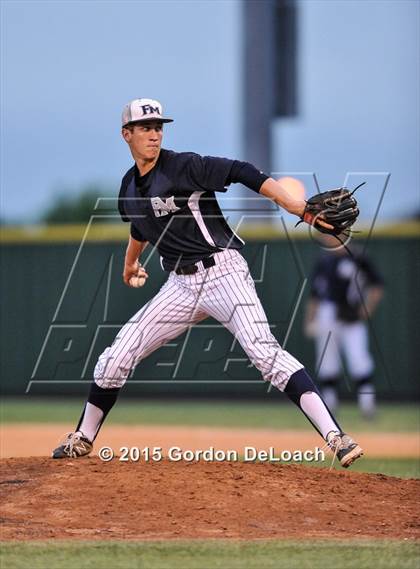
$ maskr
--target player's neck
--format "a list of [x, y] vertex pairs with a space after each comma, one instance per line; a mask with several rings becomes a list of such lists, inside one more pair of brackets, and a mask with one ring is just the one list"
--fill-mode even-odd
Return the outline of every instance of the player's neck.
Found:
[[136, 164], [138, 169], [141, 176], [143, 176], [153, 169], [157, 162], [159, 158], [159, 154], [157, 157], [151, 160], [150, 159], [136, 158], [135, 159]]

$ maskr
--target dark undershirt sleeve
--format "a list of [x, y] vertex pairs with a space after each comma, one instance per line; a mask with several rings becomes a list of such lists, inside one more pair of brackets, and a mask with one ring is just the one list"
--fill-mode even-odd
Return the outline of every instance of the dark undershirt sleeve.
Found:
[[132, 223], [131, 224], [130, 229], [130, 233], [131, 237], [137, 241], [142, 242], [147, 241], [147, 240], [142, 234], [140, 230]]
[[130, 220], [127, 216], [125, 211], [124, 204], [124, 198], [120, 197], [118, 199], [118, 208], [122, 221], [127, 222], [131, 221]]
[[128, 222], [131, 220], [127, 216], [124, 205], [125, 197], [126, 192], [129, 181], [134, 172], [134, 168], [131, 168], [125, 175], [122, 180], [119, 193], [118, 202], [118, 208], [122, 221]]
[[232, 165], [227, 182], [227, 184], [234, 183], [240, 183], [246, 186], [250, 189], [258, 193], [262, 185], [269, 177], [269, 176], [260, 171], [251, 164], [249, 163], [235, 160]]
[[209, 191], [214, 191], [225, 192], [228, 184], [228, 178], [232, 167], [233, 161], [229, 159], [216, 157], [207, 156], [203, 157], [195, 154], [189, 164], [189, 174], [192, 187]]
[[190, 166], [190, 174], [193, 185], [211, 191], [226, 191], [226, 187], [232, 183], [241, 183], [254, 191], [258, 193], [262, 185], [269, 177], [249, 163], [225, 158], [195, 155], [191, 161]]

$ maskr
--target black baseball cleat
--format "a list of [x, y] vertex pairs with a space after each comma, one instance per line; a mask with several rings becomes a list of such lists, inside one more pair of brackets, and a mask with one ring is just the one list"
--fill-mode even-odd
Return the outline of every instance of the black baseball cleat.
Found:
[[67, 434], [62, 442], [52, 453], [52, 458], [56, 459], [67, 458], [78, 458], [89, 455], [93, 448], [92, 442], [87, 439], [81, 431], [75, 431], [77, 432]]
[[348, 435], [344, 433], [339, 433], [335, 431], [331, 431], [326, 437], [328, 446], [334, 453], [334, 458], [337, 456], [340, 461], [341, 465], [345, 468], [349, 467], [352, 463], [363, 455], [363, 449]]

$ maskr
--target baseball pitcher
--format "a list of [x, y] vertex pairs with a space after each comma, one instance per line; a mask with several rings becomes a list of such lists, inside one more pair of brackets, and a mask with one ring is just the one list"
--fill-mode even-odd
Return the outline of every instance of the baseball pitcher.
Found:
[[240, 252], [245, 242], [229, 227], [218, 205], [217, 192], [226, 192], [230, 184], [241, 183], [325, 233], [339, 235], [353, 224], [359, 212], [356, 201], [350, 192], [343, 188], [315, 196], [306, 202], [292, 198], [280, 184], [248, 163], [224, 158], [203, 156], [190, 152], [177, 153], [162, 148], [163, 125], [174, 121], [163, 116], [161, 103], [151, 99], [135, 99], [124, 107], [122, 118], [122, 136], [130, 150], [135, 163], [123, 177], [119, 197], [119, 209], [123, 220], [130, 223], [130, 235], [126, 251], [123, 278], [126, 285], [134, 287], [143, 286], [148, 276], [140, 261], [142, 254], [149, 243], [158, 250], [163, 270], [168, 271], [168, 279], [154, 298], [150, 300], [122, 327], [112, 344], [99, 357], [88, 397], [77, 426], [53, 452], [53, 458], [78, 458], [89, 454], [101, 426], [116, 401], [121, 389], [135, 366], [155, 350], [184, 332], [189, 327], [210, 316], [222, 323], [236, 338], [264, 379], [282, 391], [299, 407], [346, 468], [363, 454], [361, 447], [343, 431], [327, 407], [302, 363], [281, 347], [271, 332], [247, 264]]

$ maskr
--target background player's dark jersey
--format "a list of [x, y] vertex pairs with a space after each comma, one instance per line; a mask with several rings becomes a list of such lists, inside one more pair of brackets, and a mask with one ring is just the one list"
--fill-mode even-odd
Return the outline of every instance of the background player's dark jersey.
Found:
[[178, 153], [162, 149], [157, 163], [153, 169], [142, 177], [135, 165], [125, 175], [122, 181], [119, 197], [119, 210], [123, 220], [131, 222], [131, 236], [138, 241], [147, 241], [156, 246], [161, 257], [163, 268], [169, 271], [198, 261], [218, 251], [228, 248], [241, 249], [244, 243], [232, 230], [227, 223], [217, 202], [215, 192], [226, 192], [233, 161], [225, 158], [203, 157], [194, 153]]
[[383, 285], [383, 280], [370, 260], [359, 252], [356, 248], [352, 247], [353, 258], [348, 255], [342, 255], [330, 252], [320, 257], [315, 266], [312, 277], [311, 296], [319, 300], [327, 300], [336, 303], [338, 307], [338, 318], [347, 321], [354, 321], [358, 319], [359, 309], [362, 303], [367, 287], [374, 285]]

